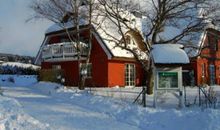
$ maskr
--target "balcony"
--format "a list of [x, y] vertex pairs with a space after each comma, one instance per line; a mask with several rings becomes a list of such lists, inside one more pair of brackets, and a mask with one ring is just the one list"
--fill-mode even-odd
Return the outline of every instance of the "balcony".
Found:
[[[77, 60], [78, 55], [76, 47], [76, 45], [78, 44], [69, 42], [65, 42], [63, 43], [59, 43], [47, 45], [43, 47], [42, 57], [44, 61], [53, 61], [70, 60]], [[88, 54], [88, 48], [86, 44], [81, 42], [80, 43], [80, 47], [81, 49], [80, 54], [80, 58], [81, 60], [86, 58]]]

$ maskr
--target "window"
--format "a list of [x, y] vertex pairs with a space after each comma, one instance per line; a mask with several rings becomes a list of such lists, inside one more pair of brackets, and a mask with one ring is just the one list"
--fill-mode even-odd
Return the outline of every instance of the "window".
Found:
[[179, 88], [178, 85], [178, 72], [158, 72], [159, 80], [158, 89], [175, 89]]
[[58, 70], [61, 69], [61, 65], [52, 65], [52, 69]]
[[88, 78], [92, 77], [92, 64], [91, 63], [85, 64], [87, 63], [81, 63], [80, 66], [80, 71], [81, 75], [87, 77]]
[[134, 64], [126, 64], [125, 67], [125, 85], [128, 86], [135, 86], [135, 75], [136, 77], [135, 72], [136, 74], [135, 65]]
[[127, 45], [131, 44], [131, 40], [130, 36], [127, 36], [126, 39], [126, 43]]
[[211, 85], [215, 84], [215, 66], [213, 65], [209, 65], [209, 69], [210, 79], [210, 83]]
[[125, 41], [126, 39], [126, 43], [125, 46], [129, 49], [133, 50], [133, 49], [137, 48], [137, 46], [132, 37], [130, 36], [126, 36]]
[[205, 63], [203, 63], [202, 66], [202, 78], [206, 77], [205, 76], [205, 66], [206, 68]]

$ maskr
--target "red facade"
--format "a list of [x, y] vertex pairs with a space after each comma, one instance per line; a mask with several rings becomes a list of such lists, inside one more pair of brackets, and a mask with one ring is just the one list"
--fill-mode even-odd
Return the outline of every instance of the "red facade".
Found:
[[195, 84], [198, 85], [205, 83], [212, 85], [210, 84], [220, 84], [220, 42], [219, 40], [220, 32], [217, 31], [213, 29], [208, 29], [205, 36], [205, 40], [203, 42], [201, 47], [201, 51], [199, 52], [198, 56], [191, 58], [191, 65], [187, 67], [184, 68], [189, 69], [190, 69], [194, 71]]
[[[122, 86], [126, 86], [125, 79], [126, 81], [126, 73], [125, 75], [126, 68], [125, 68], [127, 64], [131, 64], [135, 66], [135, 86], [140, 86], [144, 84], [144, 71], [139, 63], [137, 63], [134, 59], [130, 59], [114, 57], [114, 55], [110, 60], [108, 57], [102, 46], [100, 45], [100, 41], [95, 38], [97, 37], [93, 37], [92, 42], [92, 49], [90, 58], [90, 62], [92, 65], [92, 70], [91, 77], [86, 79], [86, 86], [97, 87], [107, 87]], [[79, 69], [78, 62], [77, 60], [67, 61], [62, 61], [56, 60], [58, 61], [44, 61], [41, 63], [42, 69], [52, 69], [53, 64], [54, 65], [59, 65], [64, 72], [65, 82], [66, 85], [77, 86], [79, 82]], [[50, 40], [48, 40], [48, 44], [53, 44], [61, 42], [62, 37], [58, 35], [53, 35], [55, 36], [50, 36]], [[85, 31], [83, 35], [88, 36]], [[83, 62], [85, 61], [80, 61]]]

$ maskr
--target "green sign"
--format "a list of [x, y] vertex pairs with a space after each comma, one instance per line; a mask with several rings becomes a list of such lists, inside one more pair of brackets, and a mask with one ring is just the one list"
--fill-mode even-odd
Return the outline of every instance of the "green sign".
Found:
[[161, 89], [177, 89], [178, 87], [178, 72], [158, 72], [159, 81], [158, 84], [158, 88]]
[[159, 76], [165, 77], [169, 76], [167, 77], [172, 76], [177, 76], [179, 74], [176, 72], [159, 72]]

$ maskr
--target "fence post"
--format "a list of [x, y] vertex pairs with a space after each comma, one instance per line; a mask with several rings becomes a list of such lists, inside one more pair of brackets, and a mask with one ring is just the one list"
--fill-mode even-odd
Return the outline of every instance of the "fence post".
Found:
[[186, 86], [184, 84], [184, 104], [186, 107], [186, 101], [187, 103], [186, 98]]
[[201, 91], [200, 88], [201, 90], [200, 86], [198, 86], [199, 90], [199, 106], [201, 106], [201, 98], [200, 91]]
[[143, 107], [146, 107], [146, 88], [148, 87], [144, 86], [143, 85], [142, 90], [143, 88], [142, 93], [143, 91], [142, 95], [142, 99]]

